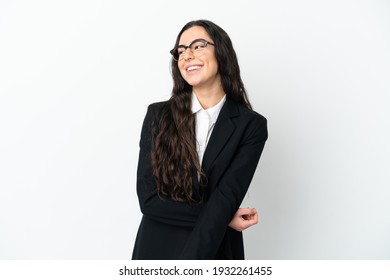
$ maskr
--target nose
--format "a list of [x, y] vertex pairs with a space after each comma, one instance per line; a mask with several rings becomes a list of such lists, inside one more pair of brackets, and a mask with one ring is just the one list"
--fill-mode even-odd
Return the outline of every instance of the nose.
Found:
[[184, 53], [184, 60], [186, 60], [193, 59], [194, 57], [193, 53], [190, 48], [187, 48]]

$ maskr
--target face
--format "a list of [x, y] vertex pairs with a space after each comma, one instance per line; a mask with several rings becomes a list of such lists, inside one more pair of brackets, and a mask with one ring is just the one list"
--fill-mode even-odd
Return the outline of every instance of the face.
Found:
[[[183, 78], [186, 82], [192, 86], [194, 91], [198, 88], [216, 87], [220, 87], [220, 76], [218, 73], [218, 64], [215, 55], [215, 46], [207, 45], [200, 56], [194, 56], [190, 49], [185, 50], [184, 59], [178, 61], [178, 67]], [[183, 32], [179, 41], [179, 45], [190, 45], [193, 40], [200, 39], [204, 39], [214, 44], [214, 42], [203, 27], [198, 26], [194, 26]]]

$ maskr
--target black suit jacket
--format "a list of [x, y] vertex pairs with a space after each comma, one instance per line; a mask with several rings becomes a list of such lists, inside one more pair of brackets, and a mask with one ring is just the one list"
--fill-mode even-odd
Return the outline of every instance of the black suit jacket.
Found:
[[156, 114], [163, 106], [165, 102], [150, 104], [143, 125], [141, 134], [139, 160], [137, 174], [137, 192], [143, 217], [138, 232], [133, 252], [132, 259], [244, 259], [244, 251], [242, 233], [231, 229], [228, 225], [243, 200], [254, 174], [264, 146], [268, 136], [266, 119], [259, 114], [228, 98], [220, 112], [205, 152], [202, 166], [208, 177], [205, 200], [199, 204], [193, 205], [160, 198], [156, 192], [156, 186], [152, 173], [150, 160], [151, 140], [151, 124]]

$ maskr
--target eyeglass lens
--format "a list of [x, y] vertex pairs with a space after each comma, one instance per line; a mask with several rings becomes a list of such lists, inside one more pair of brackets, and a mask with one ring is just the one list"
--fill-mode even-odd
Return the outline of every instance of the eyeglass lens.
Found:
[[194, 41], [188, 46], [179, 46], [173, 54], [175, 59], [180, 60], [182, 60], [183, 59], [186, 52], [186, 49], [189, 48], [193, 54], [194, 56], [198, 56], [202, 55], [203, 51], [207, 45], [209, 43], [208, 42], [202, 39], [199, 39]]

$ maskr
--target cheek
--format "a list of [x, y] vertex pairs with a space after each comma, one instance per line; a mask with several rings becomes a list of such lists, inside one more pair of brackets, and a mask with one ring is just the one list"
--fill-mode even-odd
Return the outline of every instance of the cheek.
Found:
[[183, 70], [184, 71], [180, 70], [180, 74], [182, 79], [187, 82], [188, 82], [185, 71]]
[[215, 64], [213, 70], [214, 70], [217, 75], [219, 71], [218, 70], [218, 64]]
[[216, 70], [217, 71], [218, 71], [218, 67], [219, 69], [218, 64], [218, 62], [215, 58], [214, 62], [214, 66]]
[[180, 73], [183, 78], [185, 77], [186, 70], [185, 72], [185, 70], [182, 66], [178, 65], [178, 68]]

